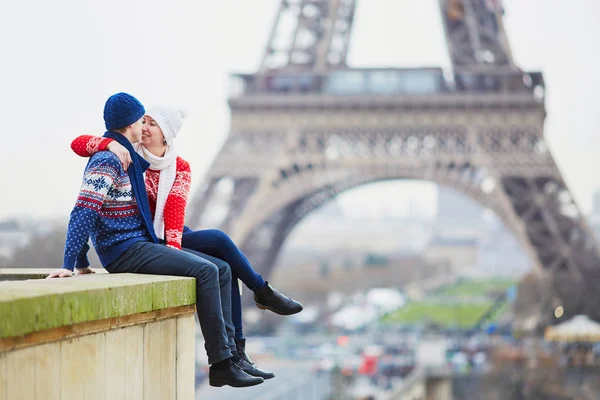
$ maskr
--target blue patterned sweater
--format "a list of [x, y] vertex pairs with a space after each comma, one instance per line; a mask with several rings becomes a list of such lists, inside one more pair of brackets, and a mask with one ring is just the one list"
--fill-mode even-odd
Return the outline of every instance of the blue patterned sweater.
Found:
[[139, 210], [128, 174], [124, 171], [118, 158], [112, 152], [97, 152], [89, 161], [84, 173], [83, 180], [76, 204], [71, 213], [67, 231], [63, 267], [72, 271], [75, 267], [82, 268], [90, 265], [87, 256], [89, 248], [87, 242], [90, 237], [101, 262], [105, 267], [114, 261], [135, 243], [141, 241], [152, 241]]

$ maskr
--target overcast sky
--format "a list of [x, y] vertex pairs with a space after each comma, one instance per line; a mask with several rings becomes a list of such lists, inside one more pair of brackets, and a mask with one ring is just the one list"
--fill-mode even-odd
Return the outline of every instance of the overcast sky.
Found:
[[[190, 113], [178, 140], [181, 155], [190, 161], [194, 172], [194, 191], [228, 133], [227, 80], [229, 72], [251, 72], [258, 65], [279, 0], [162, 0], [67, 0], [35, 1], [4, 1], [0, 9], [0, 111], [2, 134], [0, 150], [0, 217], [27, 214], [40, 217], [66, 216], [74, 204], [85, 162], [70, 151], [69, 144], [74, 137], [83, 133], [103, 134], [102, 109], [107, 96], [119, 91], [130, 92], [146, 104], [167, 103], [184, 106]], [[600, 150], [600, 1], [594, 0], [526, 0], [506, 0], [506, 26], [516, 61], [523, 69], [543, 70], [548, 87], [546, 136], [559, 166], [577, 201], [587, 213], [591, 209], [592, 192], [599, 189]], [[358, 7], [349, 58], [352, 66], [447, 66], [448, 61], [436, 0], [361, 0]], [[390, 202], [399, 201], [393, 194], [407, 193], [399, 185], [370, 186], [345, 197], [348, 207], [372, 199], [390, 198]]]

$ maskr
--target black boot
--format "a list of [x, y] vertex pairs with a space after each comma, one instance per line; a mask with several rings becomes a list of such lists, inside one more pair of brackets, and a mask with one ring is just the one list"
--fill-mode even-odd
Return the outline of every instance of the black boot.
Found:
[[245, 347], [246, 339], [235, 339], [236, 346], [238, 355], [242, 359], [238, 363], [246, 373], [253, 376], [260, 377], [264, 379], [269, 379], [274, 378], [275, 375], [271, 372], [266, 371], [262, 370], [256, 366], [248, 356], [245, 351]]
[[239, 365], [228, 360], [229, 365], [223, 369], [214, 369], [212, 366], [209, 370], [209, 382], [210, 386], [221, 387], [225, 385], [236, 387], [246, 387], [260, 384], [264, 382], [263, 378], [252, 376], [243, 371]]
[[302, 304], [280, 293], [272, 287], [266, 282], [265, 287], [255, 292], [254, 297], [255, 302], [258, 308], [263, 309], [267, 309], [280, 315], [290, 315], [298, 313], [303, 310]]

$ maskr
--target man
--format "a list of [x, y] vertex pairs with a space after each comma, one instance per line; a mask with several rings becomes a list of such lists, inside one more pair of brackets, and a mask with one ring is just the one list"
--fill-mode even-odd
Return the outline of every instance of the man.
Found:
[[233, 325], [231, 319], [231, 274], [228, 264], [220, 260], [206, 256], [201, 257], [158, 244], [154, 229], [144, 183], [143, 174], [150, 164], [133, 150], [132, 144], [140, 140], [142, 132], [142, 118], [146, 112], [143, 105], [134, 97], [126, 93], [117, 93], [107, 100], [104, 110], [104, 118], [107, 131], [104, 136], [109, 137], [129, 149], [132, 161], [126, 173], [123, 169], [120, 160], [112, 152], [99, 152], [90, 159], [86, 167], [78, 199], [71, 213], [67, 234], [62, 268], [51, 273], [47, 278], [70, 277], [75, 266], [82, 273], [89, 272], [88, 249], [87, 242], [90, 236], [102, 264], [109, 273], [126, 272], [196, 277], [197, 310], [210, 366], [209, 380], [211, 385], [240, 387], [251, 386], [262, 383], [262, 378], [248, 375], [236, 363]]

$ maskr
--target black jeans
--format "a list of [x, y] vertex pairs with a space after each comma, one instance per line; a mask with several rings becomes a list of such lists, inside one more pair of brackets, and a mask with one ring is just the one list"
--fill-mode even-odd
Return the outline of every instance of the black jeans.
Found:
[[214, 364], [232, 356], [232, 351], [235, 351], [234, 330], [231, 318], [231, 272], [228, 264], [220, 259], [189, 250], [181, 251], [161, 245], [148, 242], [137, 242], [116, 260], [105, 268], [110, 273], [135, 273], [194, 277], [196, 281], [196, 304], [199, 321], [205, 341], [205, 346], [209, 364]]

